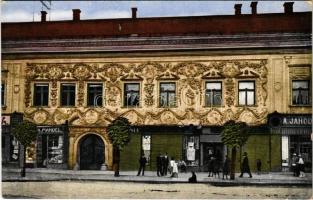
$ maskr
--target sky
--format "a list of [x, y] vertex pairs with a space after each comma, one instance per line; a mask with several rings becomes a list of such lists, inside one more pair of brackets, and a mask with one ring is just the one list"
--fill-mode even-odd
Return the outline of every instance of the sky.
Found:
[[[214, 15], [234, 15], [234, 4], [238, 3], [242, 4], [242, 14], [250, 14], [251, 10], [250, 5], [251, 1], [51, 1], [51, 11], [43, 7], [40, 1], [5, 1], [1, 0], [1, 22], [17, 22], [40, 21], [40, 11], [45, 10], [48, 12], [47, 21], [72, 20], [72, 9], [81, 9], [81, 19], [95, 19], [118, 18], [127, 18], [131, 17], [131, 7], [138, 7], [137, 17], [151, 17], [174, 16], [191, 16]], [[258, 1], [258, 13], [281, 13], [285, 11], [283, 5], [285, 1]], [[294, 12], [312, 11], [312, 1], [294, 1]], [[47, 3], [49, 1], [43, 1]]]

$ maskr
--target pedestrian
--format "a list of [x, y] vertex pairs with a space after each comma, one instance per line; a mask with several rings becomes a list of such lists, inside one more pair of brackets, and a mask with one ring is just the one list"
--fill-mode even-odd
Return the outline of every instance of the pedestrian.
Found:
[[147, 162], [147, 160], [143, 154], [139, 159], [139, 167], [137, 175], [138, 177], [142, 171], [142, 176], [144, 176], [145, 166]]
[[252, 175], [250, 171], [249, 163], [247, 155], [247, 152], [244, 152], [244, 153], [243, 157], [244, 155], [243, 161], [241, 167], [241, 173], [239, 177], [243, 177], [243, 173], [248, 173], [250, 178], [252, 178]]
[[197, 183], [197, 179], [196, 175], [194, 171], [192, 171], [192, 176], [189, 178], [188, 182], [191, 183]]
[[176, 177], [177, 179], [178, 175], [178, 167], [176, 162], [174, 158], [174, 156], [171, 161], [173, 161], [171, 163], [172, 165], [172, 169], [173, 167], [172, 172], [172, 176], [170, 177]]
[[163, 173], [166, 177], [167, 173], [167, 172], [169, 164], [169, 159], [167, 153], [166, 151], [166, 153], [163, 157]]
[[180, 169], [181, 167], [181, 172], [187, 172], [187, 168], [186, 163], [183, 159], [181, 162]]
[[173, 156], [170, 161], [170, 171], [169, 169], [171, 176], [173, 174], [173, 170], [174, 162], [175, 162]]
[[261, 172], [261, 166], [262, 164], [260, 159], [257, 159], [256, 163], [257, 169], [257, 174], [260, 174]]
[[212, 177], [211, 176], [213, 177], [213, 173], [214, 169], [213, 171], [214, 167], [214, 157], [212, 156], [209, 157], [208, 168], [208, 173], [209, 171], [208, 177]]
[[299, 165], [298, 169], [299, 167], [299, 177], [303, 178], [304, 177], [305, 177], [304, 161], [300, 154], [299, 155], [298, 167]]
[[161, 154], [159, 153], [156, 159], [157, 171], [157, 176], [161, 176], [162, 175], [161, 172], [161, 166], [162, 168], [161, 161]]
[[293, 172], [293, 176], [299, 176], [298, 173], [297, 164], [298, 166], [297, 161], [298, 163], [298, 158], [296, 153], [293, 153], [293, 155], [291, 161], [291, 167]]
[[221, 179], [224, 179], [224, 174], [226, 176], [226, 180], [230, 170], [230, 160], [226, 154], [225, 159], [223, 166], [223, 178]]
[[218, 177], [219, 179], [219, 174], [220, 166], [219, 162], [214, 156], [213, 158], [213, 171], [215, 179], [217, 174]]
[[164, 170], [163, 172], [164, 166], [163, 168], [164, 164], [164, 157], [162, 154], [160, 157], [161, 164], [160, 167], [160, 172], [161, 176], [164, 176]]

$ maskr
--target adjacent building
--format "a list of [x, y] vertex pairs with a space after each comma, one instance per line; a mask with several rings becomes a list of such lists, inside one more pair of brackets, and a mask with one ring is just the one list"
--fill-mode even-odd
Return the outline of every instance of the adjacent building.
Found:
[[[148, 169], [152, 170], [156, 169], [156, 155], [166, 153], [177, 160], [184, 160], [189, 168], [205, 171], [210, 155], [214, 155], [221, 163], [228, 151], [226, 146], [222, 144], [220, 135], [224, 123], [229, 120], [244, 121], [250, 126], [250, 138], [242, 150], [248, 153], [251, 168], [255, 169], [257, 159], [261, 160], [263, 170], [268, 171], [282, 170], [289, 167], [292, 153], [301, 153], [310, 168], [312, 160], [312, 145], [310, 137], [312, 124], [311, 52], [312, 12], [293, 12], [293, 2], [284, 3], [284, 13], [257, 14], [257, 2], [251, 2], [251, 14], [241, 14], [241, 4], [235, 4], [235, 15], [180, 17], [137, 18], [137, 8], [132, 8], [132, 18], [115, 19], [80, 20], [80, 10], [73, 8], [73, 20], [61, 21], [46, 21], [46, 12], [42, 11], [41, 22], [2, 23], [2, 83], [1, 87], [2, 121], [10, 118], [14, 112], [23, 113], [23, 118], [35, 122], [38, 126], [38, 135], [36, 143], [27, 152], [29, 163], [36, 167], [79, 169], [112, 169], [113, 151], [106, 129], [112, 120], [119, 116], [127, 117], [133, 125], [131, 141], [121, 155], [121, 170], [132, 170], [138, 168], [138, 159], [142, 150], [148, 159]], [[2, 148], [15, 143], [9, 129], [2, 129]], [[5, 151], [8, 157], [12, 156], [10, 151]], [[6, 133], [9, 139], [3, 139]]]

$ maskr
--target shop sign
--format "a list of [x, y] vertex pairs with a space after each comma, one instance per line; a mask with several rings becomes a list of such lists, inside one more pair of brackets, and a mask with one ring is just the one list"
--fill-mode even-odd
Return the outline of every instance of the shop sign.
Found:
[[294, 116], [290, 117], [283, 117], [283, 125], [310, 125], [311, 127], [312, 123], [312, 118], [307, 116]]
[[38, 132], [41, 134], [47, 135], [52, 134], [63, 134], [63, 129], [62, 131], [61, 127], [58, 127], [52, 126], [50, 127], [37, 127]]

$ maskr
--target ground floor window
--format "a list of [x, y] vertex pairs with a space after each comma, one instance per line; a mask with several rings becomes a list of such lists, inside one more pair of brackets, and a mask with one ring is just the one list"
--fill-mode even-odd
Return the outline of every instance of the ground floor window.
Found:
[[63, 163], [63, 137], [62, 135], [56, 136], [58, 135], [51, 135], [53, 136], [48, 136], [48, 162], [51, 163]]
[[11, 136], [10, 139], [10, 161], [15, 162], [19, 160], [19, 143], [15, 137], [13, 136]]
[[197, 136], [185, 136], [184, 139], [184, 145], [183, 143], [184, 152], [185, 156], [184, 156], [187, 166], [199, 166], [199, 137]]
[[146, 159], [147, 159], [147, 163], [149, 164], [150, 163], [151, 151], [151, 136], [149, 135], [143, 135], [142, 138], [142, 145], [143, 153]]
[[288, 155], [293, 155], [293, 153], [296, 153], [297, 155], [301, 154], [301, 156], [306, 164], [306, 165], [310, 165], [312, 162], [312, 143], [310, 139], [310, 136], [298, 135], [291, 135], [289, 139], [289, 148], [290, 154]]

